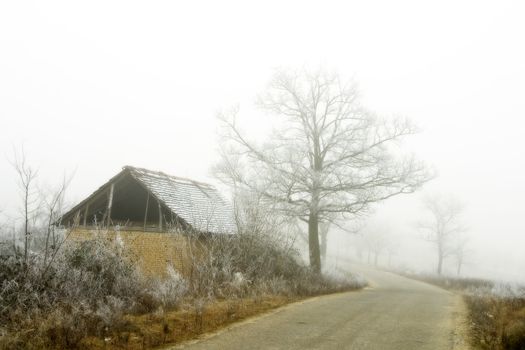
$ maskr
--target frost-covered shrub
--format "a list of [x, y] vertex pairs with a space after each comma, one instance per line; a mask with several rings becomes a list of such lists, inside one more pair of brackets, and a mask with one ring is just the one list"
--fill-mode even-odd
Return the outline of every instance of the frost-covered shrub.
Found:
[[281, 277], [276, 277], [258, 282], [257, 289], [263, 294], [275, 295], [292, 296], [293, 292], [289, 282], [285, 280]]
[[155, 280], [152, 284], [149, 290], [155, 300], [164, 308], [172, 308], [178, 306], [188, 291], [188, 283], [172, 266], [168, 266], [167, 273], [167, 277]]
[[522, 286], [516, 283], [503, 283], [495, 283], [489, 293], [500, 298], [511, 299], [525, 298], [525, 287]]
[[73, 300], [84, 300], [91, 305], [95, 306], [109, 297], [116, 297], [122, 299], [128, 306], [143, 289], [143, 278], [137, 271], [133, 263], [119, 253], [111, 243], [101, 239], [97, 240], [85, 241], [75, 246], [67, 248], [57, 263], [56, 277], [62, 281], [61, 288], [66, 299]]
[[245, 233], [231, 236], [217, 235], [205, 238], [201, 236], [191, 240], [191, 251], [195, 252], [190, 268], [191, 272], [187, 280], [171, 267], [164, 279], [149, 279], [136, 270], [134, 262], [124, 255], [117, 242], [100, 238], [90, 241], [67, 243], [59, 250], [47, 255], [37, 253], [29, 255], [27, 264], [16, 254], [0, 260], [0, 334], [0, 349], [35, 348], [78, 348], [87, 336], [105, 337], [129, 326], [126, 314], [156, 312], [160, 315], [165, 309], [172, 309], [185, 303], [195, 314], [196, 329], [202, 328], [206, 308], [211, 299], [223, 298], [259, 297], [263, 295], [280, 295], [290, 297], [312, 295], [356, 287], [349, 279], [322, 276], [314, 273], [301, 262], [296, 251], [269, 235]]
[[291, 279], [305, 269], [299, 261], [296, 251], [281, 246], [275, 241], [264, 235], [239, 234], [230, 236], [222, 235], [217, 235], [209, 237], [203, 241], [198, 241], [204, 252], [193, 260], [192, 272], [190, 280], [192, 292], [201, 296], [213, 297], [242, 296], [248, 294], [252, 288], [262, 281], [278, 277], [285, 279]]
[[202, 297], [215, 298], [240, 297], [261, 294], [269, 294], [291, 296], [305, 296], [350, 289], [361, 287], [361, 283], [352, 276], [340, 276], [336, 278], [315, 273], [301, 262], [298, 253], [280, 240], [268, 235], [243, 233], [231, 236], [218, 235], [210, 237], [202, 243], [205, 253], [193, 260], [192, 274], [190, 280], [191, 292]]
[[115, 296], [110, 295], [105, 298], [105, 301], [100, 301], [97, 305], [95, 315], [98, 316], [105, 326], [109, 327], [117, 323], [121, 319], [125, 312], [127, 307], [125, 301]]
[[[112, 242], [104, 239], [95, 240], [66, 245], [50, 259], [38, 254], [31, 255], [26, 266], [21, 257], [14, 255], [7, 259], [0, 259], [0, 329], [8, 329], [7, 335], [0, 339], [0, 349], [28, 348], [30, 339], [32, 348], [75, 348], [86, 335], [103, 336], [108, 332], [121, 326], [125, 321], [123, 316], [128, 313], [152, 311], [161, 307], [170, 308], [176, 306], [181, 300], [187, 289], [187, 282], [172, 269], [167, 279], [160, 281], [152, 281], [147, 279], [137, 271], [132, 261], [122, 255]], [[17, 335], [24, 333], [23, 338]]]

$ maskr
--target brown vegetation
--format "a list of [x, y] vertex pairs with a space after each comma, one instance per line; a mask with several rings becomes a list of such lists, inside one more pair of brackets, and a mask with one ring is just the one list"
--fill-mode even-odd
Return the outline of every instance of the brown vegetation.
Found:
[[525, 350], [525, 288], [516, 285], [496, 283], [488, 280], [469, 278], [458, 278], [417, 275], [408, 275], [410, 277], [422, 280], [449, 290], [453, 290], [463, 294], [468, 310], [470, 341], [473, 348], [491, 350]]
[[468, 306], [471, 323], [472, 344], [477, 348], [484, 349], [493, 349], [498, 350], [502, 349], [517, 350], [525, 349], [525, 297], [502, 297], [490, 295], [481, 296], [477, 295], [467, 295], [465, 298]]
[[[363, 284], [348, 274], [336, 278], [314, 272], [302, 263], [285, 224], [286, 219], [279, 216], [256, 197], [249, 195], [235, 203], [237, 234], [215, 234], [188, 229], [176, 233], [184, 236], [184, 245], [164, 245], [165, 250], [183, 250], [188, 258], [188, 268], [180, 274], [174, 267], [165, 265], [168, 272], [161, 277], [141, 272], [133, 254], [129, 254], [130, 243], [109, 232], [118, 228], [95, 222], [97, 228], [91, 237], [79, 241], [71, 234], [75, 228], [59, 229], [61, 202], [66, 185], [63, 184], [51, 205], [45, 206], [46, 211], [23, 209], [23, 227], [13, 226], [7, 234], [7, 224], [0, 227], [0, 267], [0, 349], [50, 349], [119, 348], [142, 349], [191, 338], [237, 320], [304, 297], [359, 288]], [[29, 199], [33, 177], [25, 178], [28, 168], [23, 162], [14, 164], [21, 170], [22, 188], [24, 208], [32, 203]]]
[[118, 329], [114, 329], [103, 339], [99, 337], [88, 337], [82, 340], [80, 348], [99, 349], [138, 349], [151, 348], [171, 343], [176, 343], [187, 340], [193, 339], [204, 333], [214, 331], [234, 322], [272, 309], [281, 306], [295, 299], [281, 296], [261, 296], [243, 299], [223, 300], [212, 302], [203, 307], [194, 304], [188, 304], [180, 309], [163, 313], [151, 313], [143, 315], [128, 315], [124, 317], [124, 321]]
[[207, 252], [195, 259], [192, 275], [185, 279], [173, 269], [169, 269], [168, 276], [161, 280], [148, 278], [138, 272], [132, 262], [123, 256], [117, 242], [102, 238], [64, 246], [49, 269], [44, 268], [42, 257], [37, 253], [31, 255], [27, 266], [23, 262], [23, 257], [16, 254], [2, 261], [0, 293], [0, 349], [77, 349], [99, 347], [147, 348], [191, 338], [237, 320], [307, 296], [359, 288], [359, 283], [352, 279], [336, 279], [316, 274], [300, 263], [294, 251], [265, 236], [240, 234], [230, 236], [220, 235], [210, 238], [206, 246]]

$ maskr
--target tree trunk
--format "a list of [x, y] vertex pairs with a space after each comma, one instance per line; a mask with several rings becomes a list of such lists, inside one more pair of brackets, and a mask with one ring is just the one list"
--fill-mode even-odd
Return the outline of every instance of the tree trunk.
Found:
[[437, 274], [440, 275], [441, 275], [442, 271], [443, 256], [440, 252], [438, 255], [438, 261]]
[[359, 247], [356, 247], [355, 249], [356, 255], [360, 263], [361, 262], [363, 261], [363, 249]]
[[457, 271], [457, 276], [459, 276], [461, 272], [462, 263], [462, 259], [461, 258], [458, 260]]
[[320, 228], [319, 230], [320, 242], [320, 246], [321, 264], [324, 266], [326, 264], [327, 244], [328, 227], [329, 223], [323, 223]]
[[321, 273], [321, 265], [320, 252], [319, 237], [318, 230], [319, 232], [318, 218], [318, 214], [310, 212], [308, 224], [309, 249], [310, 266], [315, 273]]

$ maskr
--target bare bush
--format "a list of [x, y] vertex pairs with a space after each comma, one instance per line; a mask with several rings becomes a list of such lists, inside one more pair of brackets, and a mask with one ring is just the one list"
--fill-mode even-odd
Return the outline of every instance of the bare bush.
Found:
[[193, 274], [190, 279], [193, 294], [212, 299], [251, 296], [265, 294], [291, 296], [306, 296], [358, 288], [362, 285], [351, 276], [337, 278], [318, 274], [314, 272], [300, 260], [298, 252], [287, 246], [283, 246], [279, 240], [263, 234], [252, 234], [244, 233], [230, 236], [219, 235], [210, 237], [203, 243], [205, 252], [202, 259], [196, 259]]
[[190, 236], [190, 245], [193, 259], [189, 281], [191, 295], [198, 296], [204, 300], [248, 297], [264, 295], [279, 295], [289, 297], [307, 296], [347, 289], [353, 289], [362, 286], [351, 276], [335, 278], [331, 276], [322, 276], [305, 264], [294, 244], [299, 235], [297, 220], [281, 213], [275, 207], [275, 203], [259, 193], [242, 188], [234, 188], [234, 197], [235, 219], [237, 226], [237, 235], [217, 234], [204, 235], [196, 233]]
[[267, 234], [262, 229], [255, 233], [248, 233], [248, 229], [237, 235], [190, 235], [190, 246], [194, 252], [191, 274], [187, 280], [171, 268], [164, 279], [148, 279], [138, 272], [134, 263], [119, 247], [116, 240], [107, 239], [102, 233], [93, 240], [68, 243], [57, 250], [54, 259], [47, 258], [43, 251], [29, 254], [26, 265], [22, 253], [0, 260], [0, 272], [2, 279], [0, 287], [0, 329], [4, 336], [0, 338], [0, 349], [33, 348], [79, 348], [88, 336], [94, 336], [103, 339], [128, 327], [125, 315], [136, 313], [155, 312], [161, 316], [164, 310], [172, 310], [185, 303], [195, 315], [194, 327], [197, 333], [202, 331], [206, 311], [213, 299], [234, 299], [267, 296], [281, 296], [292, 298], [350, 289], [360, 287], [354, 279], [340, 276], [336, 278], [315, 273], [301, 261], [298, 253], [279, 232]]
[[160, 279], [155, 279], [152, 285], [149, 289], [151, 294], [155, 300], [159, 302], [163, 308], [172, 308], [178, 306], [188, 291], [188, 283], [172, 266], [168, 266], [167, 273], [167, 277]]
[[519, 298], [503, 298], [487, 295], [483, 296], [469, 295], [466, 299], [469, 310], [471, 322], [472, 343], [478, 348], [485, 349], [523, 349], [525, 345], [525, 297]]
[[[85, 346], [81, 343], [91, 336], [106, 339], [129, 327], [128, 320], [131, 314], [151, 313], [162, 318], [165, 310], [173, 310], [184, 304], [195, 317], [194, 327], [197, 333], [204, 331], [206, 313], [212, 300], [227, 299], [231, 306], [230, 314], [236, 314], [237, 299], [266, 296], [282, 296], [293, 298], [359, 287], [353, 279], [335, 278], [315, 273], [302, 262], [298, 253], [293, 247], [294, 221], [282, 216], [274, 216], [272, 208], [262, 205], [261, 196], [237, 201], [236, 210], [238, 234], [209, 234], [185, 232], [190, 243], [187, 247], [192, 258], [188, 280], [183, 277], [170, 266], [164, 278], [147, 278], [137, 270], [131, 254], [127, 254], [118, 238], [110, 240], [104, 227], [92, 239], [79, 242], [67, 240], [71, 230], [59, 231], [54, 227], [59, 220], [65, 183], [56, 191], [43, 197], [41, 208], [45, 209], [34, 215], [29, 226], [24, 226], [22, 249], [12, 249], [12, 241], [2, 245], [9, 251], [0, 261], [0, 349], [35, 348], [79, 348]], [[24, 217], [32, 213], [23, 211]]]
[[[46, 274], [41, 273], [45, 260], [43, 254], [30, 255], [26, 266], [23, 254], [13, 256], [0, 262], [0, 272], [3, 278], [0, 287], [0, 327], [8, 330], [9, 336], [0, 339], [0, 348], [26, 347], [30, 345], [39, 348], [45, 347], [74, 348], [87, 335], [102, 336], [124, 322], [123, 315], [131, 313], [153, 311], [160, 307], [175, 307], [181, 300], [187, 289], [185, 281], [174, 272], [164, 281], [148, 281], [136, 269], [132, 261], [122, 255], [114, 244], [105, 239], [100, 238], [63, 247]], [[19, 337], [21, 333], [33, 335], [29, 344]]]
[[446, 277], [431, 275], [406, 275], [409, 277], [421, 280], [451, 290], [462, 293], [466, 302], [470, 324], [470, 341], [472, 346], [477, 349], [504, 350], [508, 349], [517, 350], [525, 348], [525, 287], [516, 284], [496, 282], [482, 279], [470, 278]]

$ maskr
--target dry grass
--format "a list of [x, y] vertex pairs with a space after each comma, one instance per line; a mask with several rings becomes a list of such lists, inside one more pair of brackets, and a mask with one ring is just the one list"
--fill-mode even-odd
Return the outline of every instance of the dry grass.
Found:
[[147, 349], [197, 338], [199, 335], [217, 330], [237, 321], [262, 313], [286, 304], [295, 300], [287, 297], [279, 296], [263, 296], [255, 298], [214, 301], [205, 305], [194, 303], [185, 307], [180, 310], [136, 316], [130, 315], [124, 317], [125, 321], [119, 329], [115, 329], [103, 339], [96, 337], [88, 337], [82, 340], [79, 348], [92, 349], [105, 349], [109, 350], [118, 349]]
[[496, 283], [492, 281], [480, 279], [449, 277], [430, 275], [410, 275], [404, 274], [408, 277], [420, 280], [443, 288], [462, 293], [468, 309], [469, 332], [470, 344], [474, 349], [493, 350], [525, 350], [525, 289], [519, 286], [507, 284]]
[[27, 267], [17, 262], [16, 256], [0, 264], [0, 302], [0, 349], [88, 349], [97, 348], [144, 349], [192, 338], [232, 322], [304, 297], [362, 288], [363, 282], [350, 275], [340, 272], [332, 277], [315, 274], [297, 259], [293, 250], [283, 247], [276, 242], [257, 236], [239, 235], [234, 237], [216, 238], [208, 245], [210, 251], [194, 261], [193, 274], [186, 279], [173, 270], [162, 280], [151, 280], [140, 274], [131, 262], [121, 256], [118, 248], [103, 240], [87, 241], [63, 250], [48, 273], [43, 274], [41, 260], [37, 254]]
[[261, 294], [242, 298], [218, 299], [202, 299], [190, 297], [183, 301], [178, 309], [172, 309], [165, 311], [161, 308], [147, 314], [132, 314], [116, 315], [106, 327], [99, 327], [100, 323], [97, 319], [90, 320], [86, 315], [81, 315], [76, 319], [74, 311], [69, 318], [62, 310], [38, 317], [33, 317], [30, 322], [22, 326], [20, 331], [15, 333], [8, 333], [5, 337], [0, 336], [0, 349], [109, 349], [150, 349], [169, 344], [174, 344], [197, 338], [203, 334], [215, 331], [237, 321], [266, 312], [289, 303], [303, 299], [308, 296], [275, 295], [271, 294]]
[[465, 298], [468, 306], [471, 323], [471, 336], [472, 344], [475, 348], [501, 350], [505, 349], [516, 350], [525, 349], [525, 298], [505, 298], [487, 295], [483, 296], [479, 295], [467, 295]]

